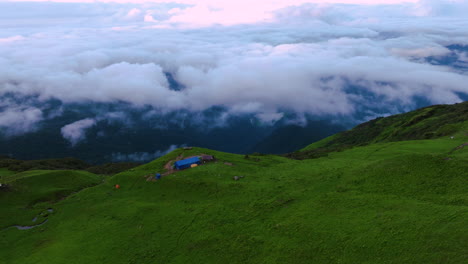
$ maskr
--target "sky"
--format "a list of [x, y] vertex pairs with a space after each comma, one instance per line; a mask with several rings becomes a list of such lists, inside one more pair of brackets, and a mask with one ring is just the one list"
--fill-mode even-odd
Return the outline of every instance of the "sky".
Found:
[[[363, 109], [385, 108], [388, 115], [399, 112], [395, 105], [411, 110], [422, 100], [435, 104], [460, 102], [468, 92], [468, 49], [453, 49], [453, 45], [468, 46], [468, 1], [462, 0], [393, 0], [371, 1], [362, 0], [320, 1], [295, 0], [221, 1], [216, 0], [112, 1], [63, 1], [0, 1], [0, 130], [13, 135], [34, 130], [40, 122], [61, 114], [59, 109], [53, 114], [44, 111], [52, 99], [67, 104], [124, 102], [135, 107], [149, 106], [160, 112], [187, 110], [198, 113], [214, 106], [224, 106], [231, 115], [254, 114], [263, 122], [273, 122], [283, 117], [286, 111], [319, 116], [350, 116]], [[106, 117], [107, 113], [96, 113], [96, 116], [72, 122], [62, 128], [62, 133], [73, 145], [83, 139], [82, 132]], [[168, 74], [184, 89], [172, 89]], [[368, 119], [382, 114], [368, 110]], [[439, 63], [450, 57], [453, 64]]]

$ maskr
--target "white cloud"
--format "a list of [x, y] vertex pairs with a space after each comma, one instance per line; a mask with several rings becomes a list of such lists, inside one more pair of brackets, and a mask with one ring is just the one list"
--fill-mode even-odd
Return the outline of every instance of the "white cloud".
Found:
[[[200, 111], [219, 105], [226, 107], [230, 113], [253, 113], [263, 120], [274, 120], [280, 118], [285, 110], [318, 115], [352, 115], [362, 104], [371, 104], [363, 94], [372, 93], [382, 97], [381, 105], [396, 103], [413, 106], [415, 96], [423, 97], [433, 103], [452, 103], [460, 101], [458, 93], [468, 93], [468, 75], [463, 70], [431, 65], [425, 59], [453, 54], [446, 46], [452, 44], [468, 44], [468, 20], [461, 13], [468, 6], [462, 1], [424, 1], [394, 5], [355, 5], [303, 3], [308, 1], [262, 3], [246, 12], [245, 6], [252, 1], [233, 3], [177, 1], [170, 3], [67, 3], [21, 3], [21, 9], [16, 8], [17, 3], [0, 3], [0, 89], [0, 95], [9, 94], [33, 96], [43, 101], [53, 98], [67, 103], [82, 102], [125, 102], [138, 106], [149, 105], [163, 111], [176, 111], [182, 109]], [[82, 139], [83, 131], [93, 125], [89, 121], [71, 124], [64, 136], [74, 144]], [[172, 90], [165, 75], [168, 71], [186, 88], [181, 91]], [[19, 107], [13, 104], [3, 110], [17, 113], [34, 108], [26, 102]], [[458, 52], [459, 65], [466, 65], [466, 53]], [[359, 85], [358, 92], [349, 92], [349, 84]], [[232, 12], [237, 16], [228, 17], [226, 12]], [[39, 120], [39, 114], [29, 120]]]
[[158, 150], [154, 152], [150, 153], [151, 152], [138, 152], [126, 154], [124, 153], [112, 153], [111, 158], [112, 161], [117, 162], [133, 161], [136, 162], [146, 162], [157, 158], [166, 155], [166, 154], [171, 152], [180, 147], [183, 147], [184, 145], [179, 146], [175, 145], [171, 145], [168, 149], [164, 150]]
[[0, 44], [3, 43], [9, 43], [23, 40], [26, 39], [22, 36], [18, 35], [14, 36], [4, 38], [0, 38]]
[[87, 119], [80, 120], [67, 125], [63, 127], [62, 126], [61, 132], [63, 137], [69, 141], [73, 146], [75, 145], [86, 137], [86, 130], [96, 124], [96, 120], [89, 118], [85, 118]]
[[10, 105], [7, 109], [0, 111], [0, 130], [4, 129], [5, 134], [8, 135], [21, 134], [35, 129], [37, 123], [43, 119], [43, 112], [39, 109], [34, 107], [30, 107], [14, 106]]

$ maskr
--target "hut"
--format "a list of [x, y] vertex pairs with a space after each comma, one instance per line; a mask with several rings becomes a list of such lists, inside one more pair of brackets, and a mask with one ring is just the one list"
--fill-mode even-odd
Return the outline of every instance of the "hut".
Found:
[[203, 163], [205, 163], [215, 161], [215, 157], [211, 155], [203, 155], [200, 157]]
[[175, 169], [180, 170], [188, 168], [190, 168], [192, 164], [195, 164], [200, 165], [201, 163], [200, 158], [198, 157], [191, 157], [193, 158], [183, 159], [185, 160], [176, 161], [174, 165]]

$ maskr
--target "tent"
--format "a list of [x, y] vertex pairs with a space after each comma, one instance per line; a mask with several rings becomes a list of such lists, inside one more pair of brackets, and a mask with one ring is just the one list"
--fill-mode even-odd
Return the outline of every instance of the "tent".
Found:
[[174, 165], [175, 169], [179, 170], [183, 169], [190, 168], [192, 164], [195, 164], [200, 165], [201, 163], [200, 158], [198, 157], [191, 157], [193, 158], [183, 159], [185, 160], [176, 161]]

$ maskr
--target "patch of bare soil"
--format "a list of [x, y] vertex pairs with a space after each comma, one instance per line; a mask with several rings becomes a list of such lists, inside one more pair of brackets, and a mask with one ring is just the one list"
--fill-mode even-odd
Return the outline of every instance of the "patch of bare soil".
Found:
[[150, 182], [149, 181], [155, 182], [156, 180], [154, 176], [154, 174], [148, 174], [143, 176], [146, 180], [146, 181]]
[[19, 230], [28, 230], [42, 225], [46, 223], [47, 223], [49, 214], [50, 213], [54, 212], [55, 211], [51, 208], [48, 208], [32, 219], [32, 222], [36, 222], [40, 216], [41, 217], [45, 219], [45, 220], [38, 224], [34, 225], [27, 226], [15, 225], [7, 227], [1, 230], [3, 230], [15, 227]]
[[176, 157], [176, 159], [170, 161], [165, 164], [164, 169], [166, 170], [168, 170], [161, 175], [164, 176], [174, 173], [175, 170], [173, 168], [173, 163], [184, 158], [184, 156], [185, 155], [181, 154], [180, 155]]
[[463, 149], [465, 146], [468, 146], [468, 143], [464, 143], [460, 145], [451, 150], [449, 153], [450, 154], [457, 150]]
[[463, 143], [465, 144], [462, 144], [459, 146], [454, 149], [461, 149], [465, 147], [466, 146], [468, 146], [468, 143]]
[[193, 158], [191, 157], [196, 157], [204, 155], [208, 155], [206, 154], [201, 154], [192, 156], [184, 157], [184, 155], [182, 154], [178, 156], [177, 155], [176, 159], [170, 161], [165, 164], [164, 169], [168, 170], [160, 175], [164, 176], [169, 175], [177, 171], [173, 168], [173, 164], [177, 161], [184, 159]]

